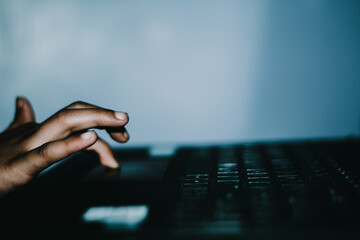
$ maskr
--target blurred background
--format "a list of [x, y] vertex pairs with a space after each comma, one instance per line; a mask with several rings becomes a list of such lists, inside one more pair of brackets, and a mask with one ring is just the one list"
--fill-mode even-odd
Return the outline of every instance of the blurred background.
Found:
[[[51, 0], [0, 0], [0, 128], [4, 129], [13, 118], [16, 96], [21, 95], [28, 97], [34, 105], [38, 123], [73, 101], [82, 100], [101, 106], [128, 112], [131, 120], [128, 127], [132, 139], [126, 146], [160, 143], [203, 143], [346, 136], [350, 134], [359, 134], [360, 112], [360, 1], [336, 0], [251, 0], [247, 1], [233, 0], [143, 0], [133, 1]], [[120, 146], [110, 139], [112, 146]], [[109, 140], [105, 134], [100, 135]]]

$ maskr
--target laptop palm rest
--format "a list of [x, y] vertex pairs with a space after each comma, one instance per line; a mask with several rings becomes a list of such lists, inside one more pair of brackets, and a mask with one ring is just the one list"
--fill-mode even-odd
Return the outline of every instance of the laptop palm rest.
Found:
[[100, 164], [97, 166], [86, 175], [84, 177], [84, 181], [88, 182], [97, 181], [111, 181], [119, 182], [117, 181], [132, 182], [140, 182], [157, 181], [161, 181], [167, 167], [169, 160], [168, 158], [143, 158], [139, 159], [120, 159], [119, 161], [121, 166], [120, 169], [110, 169], [105, 167]]

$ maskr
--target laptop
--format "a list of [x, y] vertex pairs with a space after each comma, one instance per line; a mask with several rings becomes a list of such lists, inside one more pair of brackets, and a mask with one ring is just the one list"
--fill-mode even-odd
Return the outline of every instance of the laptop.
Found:
[[31, 183], [3, 200], [1, 204], [1, 228], [4, 233], [48, 238], [115, 239], [337, 239], [360, 239], [360, 140], [357, 136], [332, 139], [312, 139], [293, 141], [275, 141], [242, 143], [226, 145], [179, 146], [175, 149], [140, 147], [115, 149], [115, 154], [121, 165], [121, 169], [115, 170], [108, 169], [100, 165], [96, 155], [86, 152], [74, 155], [42, 174]]

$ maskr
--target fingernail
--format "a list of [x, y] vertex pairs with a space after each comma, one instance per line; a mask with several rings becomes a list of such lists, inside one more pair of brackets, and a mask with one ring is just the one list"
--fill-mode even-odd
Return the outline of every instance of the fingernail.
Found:
[[87, 140], [92, 139], [95, 135], [96, 134], [92, 131], [90, 131], [83, 133], [82, 135], [81, 133], [81, 138]]
[[125, 138], [128, 138], [129, 136], [126, 130], [123, 134]]
[[126, 120], [128, 117], [127, 113], [121, 112], [115, 112], [115, 117], [118, 119], [122, 120]]

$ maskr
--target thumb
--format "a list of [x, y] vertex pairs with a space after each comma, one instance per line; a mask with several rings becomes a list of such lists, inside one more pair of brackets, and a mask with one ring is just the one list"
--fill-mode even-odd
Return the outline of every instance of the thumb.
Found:
[[13, 121], [8, 128], [9, 129], [15, 128], [16, 127], [22, 124], [35, 121], [35, 116], [34, 112], [30, 103], [26, 98], [22, 97], [17, 97], [16, 102], [16, 109], [15, 116]]

